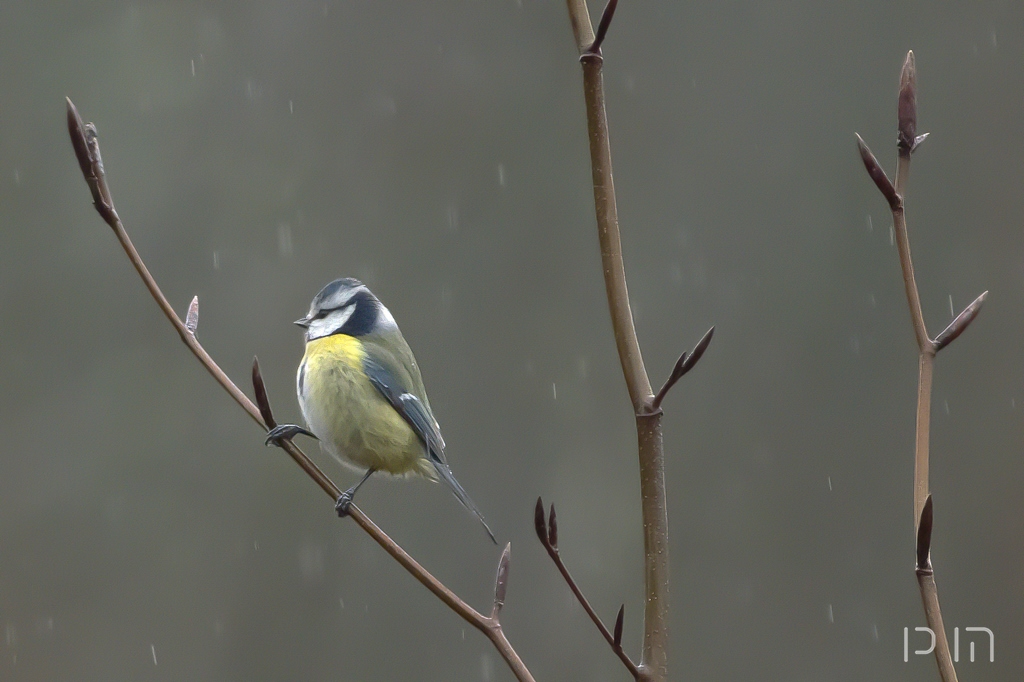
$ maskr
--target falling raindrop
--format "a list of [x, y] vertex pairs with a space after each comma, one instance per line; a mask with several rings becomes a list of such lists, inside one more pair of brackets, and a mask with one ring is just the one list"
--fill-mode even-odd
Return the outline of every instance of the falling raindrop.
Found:
[[289, 257], [293, 254], [292, 232], [291, 229], [290, 224], [283, 222], [278, 224], [278, 241], [279, 251], [282, 256]]
[[459, 220], [458, 208], [453, 204], [448, 206], [448, 227], [451, 232], [458, 232]]

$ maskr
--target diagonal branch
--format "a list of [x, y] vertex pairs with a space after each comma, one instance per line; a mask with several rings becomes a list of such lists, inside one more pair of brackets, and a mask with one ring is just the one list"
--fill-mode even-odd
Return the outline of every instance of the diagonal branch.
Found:
[[610, 632], [584, 595], [561, 559], [557, 543], [557, 526], [555, 510], [552, 504], [548, 522], [545, 522], [543, 500], [538, 496], [535, 512], [535, 529], [539, 539], [571, 590], [579, 602], [614, 652], [620, 659], [636, 680], [641, 679], [641, 671], [624, 651], [621, 645], [624, 613], [624, 605], [620, 607], [616, 620], [614, 633]]
[[[165, 297], [132, 243], [114, 207], [102, 163], [95, 125], [84, 123], [71, 100], [67, 98], [67, 124], [76, 156], [92, 195], [96, 209], [112, 230], [152, 296], [188, 348], [213, 377], [262, 429], [268, 430], [274, 422], [258, 362], [254, 360], [253, 371], [254, 391], [261, 406], [255, 405], [220, 368], [197, 340], [195, 333], [198, 326], [198, 299], [194, 297], [184, 322], [179, 318]], [[354, 504], [350, 508], [348, 516], [415, 578], [452, 610], [489, 639], [520, 682], [533, 682], [532, 676], [505, 636], [498, 618], [500, 608], [493, 609], [491, 616], [482, 616], [417, 562]], [[334, 502], [342, 492], [319, 467], [289, 439], [280, 445]], [[499, 566], [499, 579], [496, 586], [495, 604], [503, 600], [507, 583], [509, 547], [507, 545]]]

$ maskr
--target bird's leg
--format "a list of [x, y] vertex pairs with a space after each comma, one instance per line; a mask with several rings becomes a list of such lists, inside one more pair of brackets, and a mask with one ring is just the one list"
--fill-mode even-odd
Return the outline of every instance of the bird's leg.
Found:
[[301, 434], [309, 436], [315, 439], [319, 438], [310, 431], [300, 426], [293, 424], [284, 424], [277, 426], [269, 431], [265, 441], [265, 445], [273, 444], [280, 447], [283, 440], [290, 439], [297, 435]]
[[335, 508], [339, 517], [344, 517], [348, 515], [350, 506], [356, 492], [369, 478], [376, 471], [371, 467], [359, 482], [341, 494], [337, 500]]

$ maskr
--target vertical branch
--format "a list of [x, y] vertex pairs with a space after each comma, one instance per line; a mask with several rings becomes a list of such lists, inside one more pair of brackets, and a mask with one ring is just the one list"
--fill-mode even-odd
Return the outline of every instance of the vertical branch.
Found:
[[933, 523], [933, 507], [929, 489], [929, 458], [930, 416], [934, 362], [936, 353], [958, 337], [977, 316], [989, 292], [984, 292], [959, 315], [933, 340], [929, 337], [924, 320], [912, 262], [904, 207], [912, 153], [928, 135], [916, 135], [917, 114], [916, 105], [916, 66], [913, 51], [907, 53], [901, 72], [898, 106], [898, 156], [895, 183], [891, 182], [876, 159], [858, 135], [858, 141], [861, 157], [870, 176], [890, 205], [904, 284], [919, 353], [919, 375], [915, 442], [914, 515], [917, 538], [917, 578], [928, 625], [936, 637], [935, 655], [942, 682], [956, 682], [957, 678], [946, 637], [930, 555], [930, 546]]
[[[593, 42], [593, 34], [588, 17], [583, 23], [586, 44], [581, 48], [585, 98], [590, 146], [595, 205], [604, 278], [617, 349], [630, 397], [636, 413], [644, 411], [645, 405], [652, 397], [652, 390], [644, 364], [633, 321], [625, 277], [615, 194], [603, 82], [603, 58], [598, 54], [588, 51]], [[570, 9], [580, 4], [586, 13], [585, 3], [570, 1]]]
[[[568, 10], [582, 65], [596, 216], [607, 299], [620, 362], [636, 419], [637, 430], [645, 556], [645, 599], [643, 653], [640, 665], [640, 680], [666, 680], [668, 675], [669, 571], [668, 522], [660, 409], [652, 409], [654, 398], [634, 327], [625, 278], [614, 188], [608, 126], [603, 85], [601, 49], [595, 38], [585, 0], [567, 0]], [[611, 0], [601, 21], [602, 28], [607, 29], [616, 1]]]

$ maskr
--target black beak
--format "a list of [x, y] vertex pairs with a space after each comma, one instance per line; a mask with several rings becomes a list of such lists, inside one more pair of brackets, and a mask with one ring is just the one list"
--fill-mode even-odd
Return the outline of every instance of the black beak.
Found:
[[294, 324], [304, 328], [308, 329], [312, 320], [307, 316], [295, 321]]

